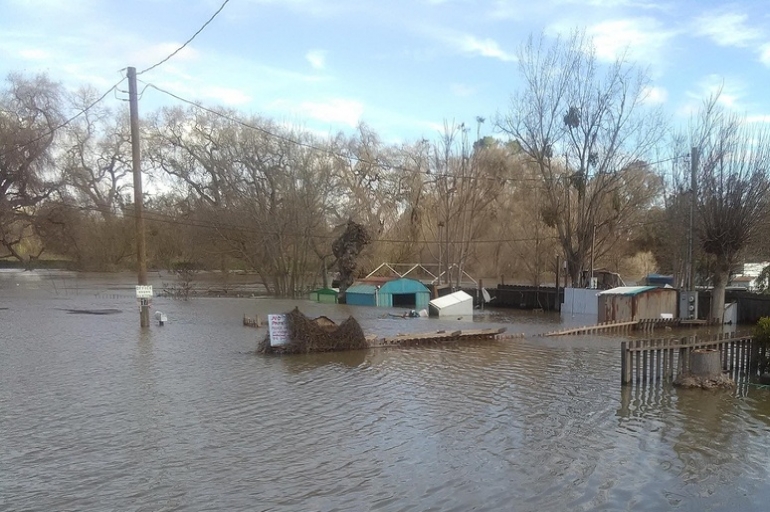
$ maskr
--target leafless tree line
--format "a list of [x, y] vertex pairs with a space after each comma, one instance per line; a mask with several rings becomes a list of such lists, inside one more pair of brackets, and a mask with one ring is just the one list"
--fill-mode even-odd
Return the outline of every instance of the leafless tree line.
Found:
[[[145, 114], [142, 123], [142, 167], [146, 177], [146, 236], [150, 265], [157, 268], [240, 269], [256, 273], [270, 293], [291, 297], [320, 284], [336, 264], [333, 244], [351, 220], [365, 227], [372, 241], [358, 260], [361, 274], [384, 262], [426, 264], [443, 284], [457, 285], [468, 275], [534, 284], [553, 283], [562, 270], [555, 267], [557, 256], [565, 262], [568, 281], [581, 286], [585, 269], [602, 266], [635, 278], [648, 271], [684, 274], [689, 205], [693, 205], [699, 280], [724, 289], [732, 267], [749, 253], [760, 255], [767, 249], [755, 242], [767, 223], [767, 167], [770, 150], [767, 128], [720, 110], [718, 96], [707, 100], [688, 131], [673, 136], [660, 110], [646, 101], [650, 84], [645, 74], [621, 57], [609, 66], [599, 63], [589, 39], [579, 32], [555, 41], [532, 37], [521, 49], [518, 63], [521, 86], [513, 92], [510, 105], [492, 120], [477, 117], [474, 124], [448, 122], [435, 139], [386, 145], [370, 127], [362, 124], [355, 133], [323, 138], [261, 118], [222, 109], [172, 107]], [[109, 109], [102, 103], [85, 110], [97, 96], [91, 89], [70, 93], [46, 78], [12, 75], [0, 93], [0, 255], [28, 262], [46, 255], [64, 259], [81, 269], [131, 269], [135, 258], [130, 138], [127, 109]], [[689, 147], [698, 147], [700, 158], [694, 204], [689, 178]], [[481, 128], [493, 130], [497, 137], [481, 136]], [[72, 112], [86, 111], [72, 121]]]

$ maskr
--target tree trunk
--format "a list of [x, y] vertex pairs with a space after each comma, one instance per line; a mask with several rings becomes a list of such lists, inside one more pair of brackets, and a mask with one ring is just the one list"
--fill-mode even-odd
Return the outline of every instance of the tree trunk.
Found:
[[692, 375], [699, 378], [708, 379], [715, 379], [721, 376], [721, 362], [719, 350], [711, 349], [698, 349], [692, 351], [690, 355], [690, 370]]
[[717, 271], [714, 275], [714, 288], [713, 286], [711, 301], [710, 322], [721, 325], [724, 320], [725, 291], [728, 278], [728, 273], [724, 271]]
[[576, 256], [567, 255], [567, 272], [570, 279], [570, 283], [571, 287], [575, 288], [580, 287], [580, 274], [581, 270], [582, 262], [578, 260]]

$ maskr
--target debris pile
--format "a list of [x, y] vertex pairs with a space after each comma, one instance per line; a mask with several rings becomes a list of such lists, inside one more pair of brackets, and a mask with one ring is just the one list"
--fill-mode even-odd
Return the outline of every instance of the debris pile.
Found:
[[725, 374], [709, 377], [694, 375], [689, 372], [685, 372], [677, 377], [673, 382], [674, 386], [686, 388], [692, 388], [713, 389], [717, 388], [728, 389], [732, 389], [736, 387], [735, 381]]
[[289, 333], [289, 342], [281, 346], [271, 346], [269, 333], [258, 345], [256, 353], [265, 354], [297, 354], [351, 350], [368, 348], [368, 343], [361, 327], [354, 318], [350, 317], [337, 326], [334, 322], [325, 317], [313, 319], [308, 318], [296, 308], [285, 315]]

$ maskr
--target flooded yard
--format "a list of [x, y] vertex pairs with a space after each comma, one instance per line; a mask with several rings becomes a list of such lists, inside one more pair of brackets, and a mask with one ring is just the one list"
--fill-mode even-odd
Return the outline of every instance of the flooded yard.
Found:
[[[192, 511], [215, 510], [305, 511], [694, 510], [765, 510], [770, 499], [770, 390], [750, 385], [730, 392], [620, 387], [619, 337], [594, 336], [547, 338], [536, 336], [582, 320], [506, 309], [478, 312], [474, 322], [386, 317], [387, 310], [261, 298], [197, 297], [189, 301], [154, 298], [153, 309], [167, 313], [168, 323], [141, 330], [131, 276], [9, 272], [0, 275], [0, 511]], [[324, 315], [338, 322], [353, 314], [366, 332], [381, 336], [444, 329], [503, 327], [525, 338], [444, 348], [387, 349], [304, 356], [260, 357], [253, 352], [264, 330], [242, 327], [242, 316], [285, 312], [297, 306], [308, 316]]]

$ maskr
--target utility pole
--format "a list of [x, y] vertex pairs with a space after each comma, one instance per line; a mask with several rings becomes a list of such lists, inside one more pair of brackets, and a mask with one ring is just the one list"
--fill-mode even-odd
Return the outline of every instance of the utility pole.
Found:
[[592, 237], [591, 256], [590, 263], [591, 267], [590, 274], [589, 288], [593, 288], [595, 255], [594, 257], [595, 251], [596, 227], [596, 225], [594, 222], [593, 227]]
[[558, 254], [556, 256], [555, 279], [555, 285], [556, 291], [554, 303], [554, 311], [560, 311], [560, 299], [559, 301], [560, 295], [560, 276], [561, 272], [560, 263], [560, 258]]
[[[141, 173], [138, 104], [136, 77], [136, 68], [128, 66], [127, 71], [129, 87], [130, 122], [131, 136], [134, 195], [135, 221], [137, 248], [138, 282], [139, 286], [147, 286], [147, 272], [143, 204], [142, 178]], [[150, 297], [139, 297], [139, 290], [137, 289], [140, 305], [140, 327], [149, 327], [150, 323], [149, 310]]]
[[689, 222], [688, 245], [688, 266], [687, 291], [695, 291], [694, 278], [694, 263], [693, 259], [694, 239], [694, 219], [697, 199], [696, 188], [696, 176], [699, 163], [699, 149], [696, 147], [692, 147], [690, 160], [691, 164], [690, 215]]
[[438, 250], [439, 250], [438, 265], [438, 283], [440, 287], [442, 283], [442, 275], [443, 263], [442, 259], [443, 245], [442, 230], [444, 225], [443, 221], [439, 221], [438, 224], [439, 245]]

